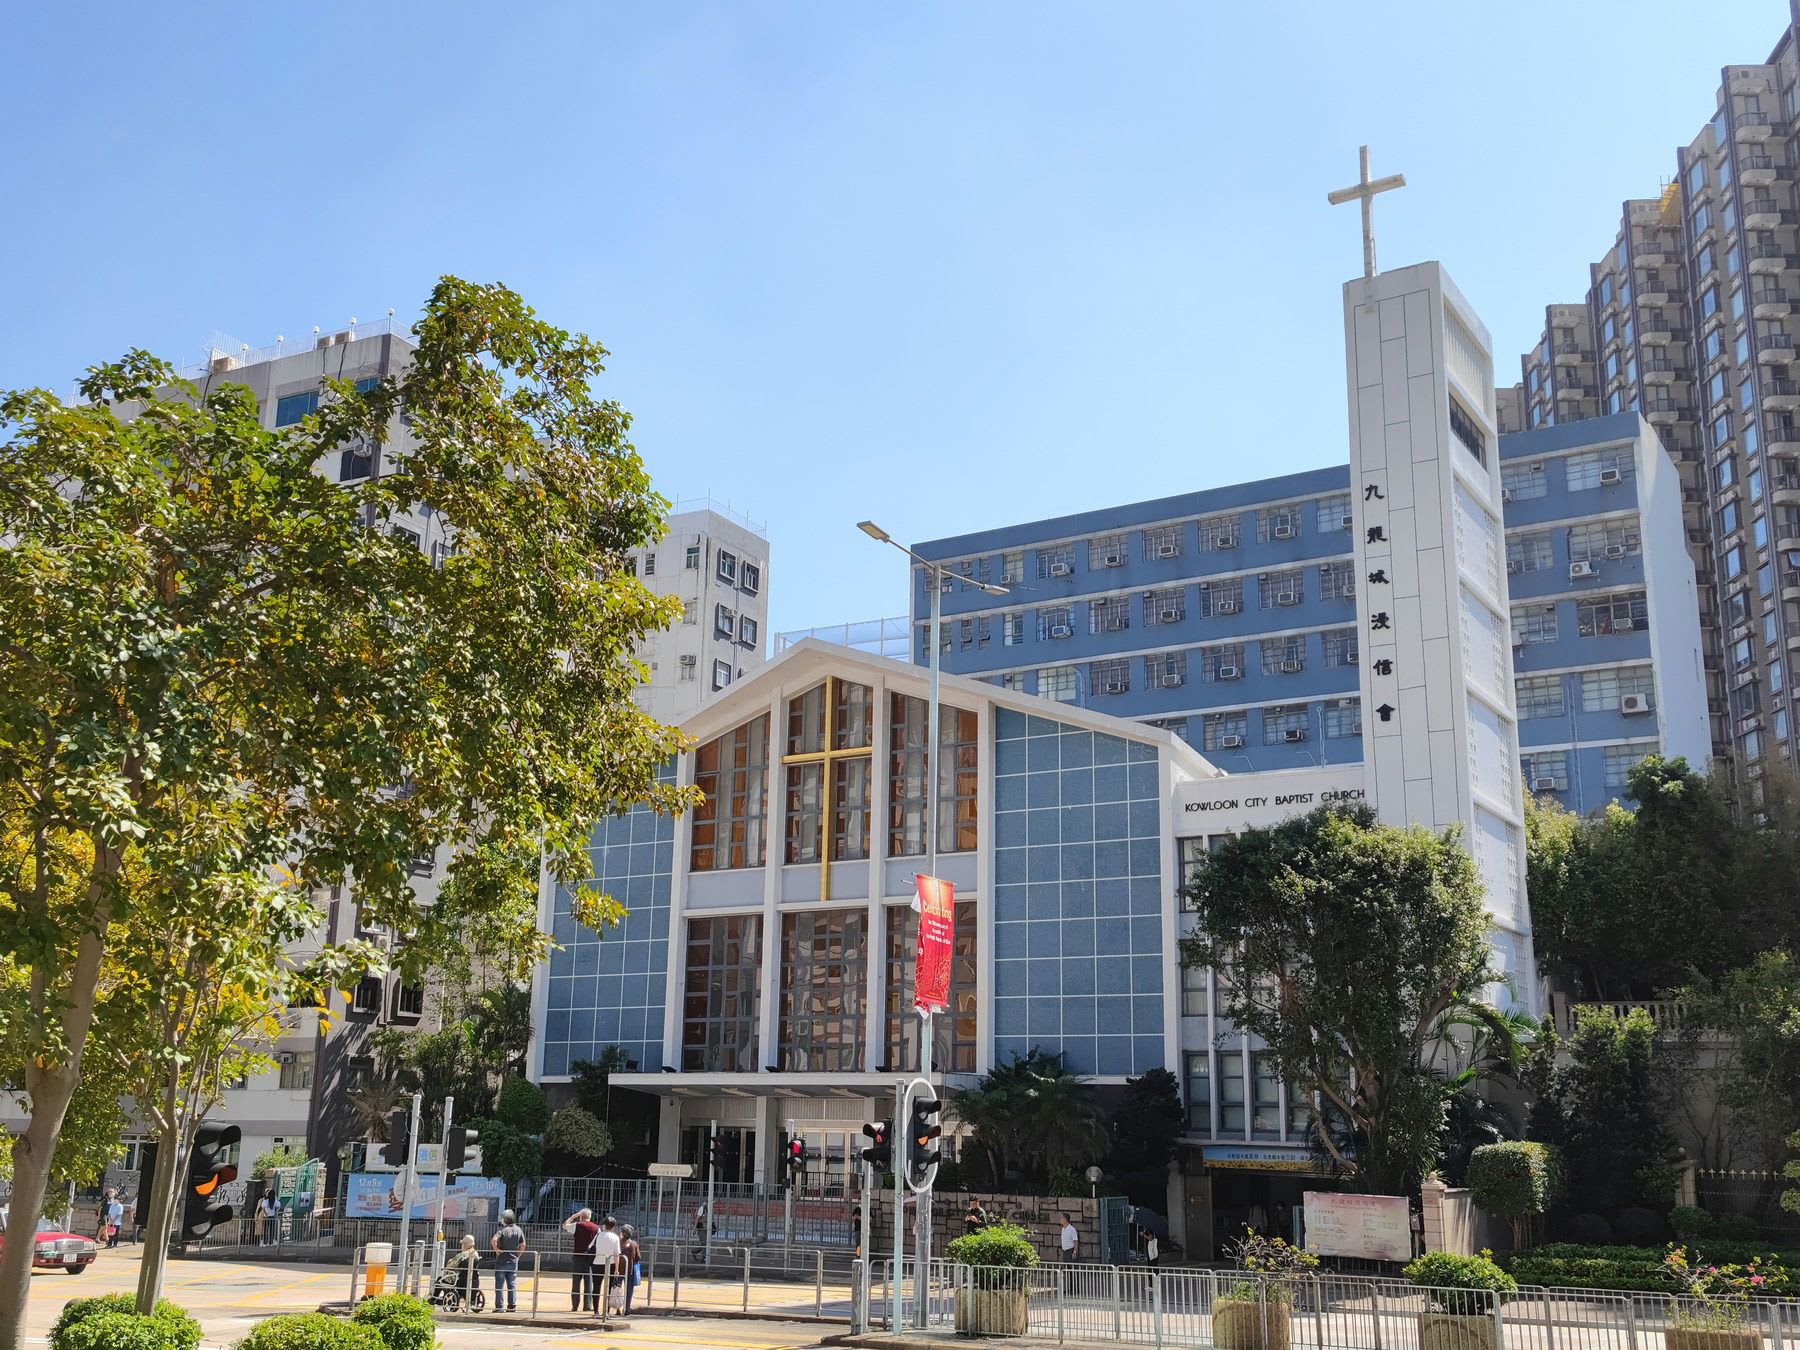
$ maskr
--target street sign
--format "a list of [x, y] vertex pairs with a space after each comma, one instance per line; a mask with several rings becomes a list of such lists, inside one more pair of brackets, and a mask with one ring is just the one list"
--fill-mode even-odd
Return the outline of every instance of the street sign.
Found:
[[651, 1163], [647, 1169], [648, 1175], [653, 1178], [688, 1179], [694, 1175], [694, 1165], [685, 1163]]
[[414, 1161], [417, 1169], [421, 1172], [438, 1172], [443, 1161], [443, 1145], [438, 1143], [421, 1143], [416, 1146]]

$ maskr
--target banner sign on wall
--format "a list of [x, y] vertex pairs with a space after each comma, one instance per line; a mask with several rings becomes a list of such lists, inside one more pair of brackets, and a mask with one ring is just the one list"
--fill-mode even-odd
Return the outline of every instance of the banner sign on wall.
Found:
[[952, 959], [954, 887], [949, 880], [917, 874], [915, 878], [920, 904], [916, 955], [914, 1007], [921, 1012], [941, 1012], [948, 1008], [948, 989]]
[[[346, 1218], [399, 1218], [402, 1207], [397, 1173], [353, 1173], [348, 1176], [344, 1212]], [[451, 1219], [493, 1218], [505, 1203], [506, 1183], [500, 1178], [458, 1176], [453, 1178], [445, 1196], [444, 1218]], [[439, 1179], [434, 1175], [415, 1176], [409, 1199], [410, 1217], [418, 1219], [435, 1215]]]

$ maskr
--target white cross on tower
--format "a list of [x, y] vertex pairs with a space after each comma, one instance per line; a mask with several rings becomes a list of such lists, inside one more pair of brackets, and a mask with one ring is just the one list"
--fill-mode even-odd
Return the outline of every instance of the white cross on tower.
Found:
[[1330, 192], [1327, 199], [1333, 206], [1360, 199], [1361, 208], [1365, 277], [1373, 278], [1376, 274], [1376, 259], [1372, 223], [1372, 200], [1376, 194], [1405, 186], [1404, 176], [1398, 174], [1371, 180], [1369, 148], [1364, 144], [1360, 149], [1360, 180], [1358, 184]]

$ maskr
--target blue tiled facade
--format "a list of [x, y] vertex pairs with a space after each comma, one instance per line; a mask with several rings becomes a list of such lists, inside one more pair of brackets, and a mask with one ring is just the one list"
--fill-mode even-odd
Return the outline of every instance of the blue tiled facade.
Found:
[[1127, 1075], [1167, 1066], [1163, 1033], [1164, 950], [1162, 912], [1168, 902], [1162, 870], [1162, 802], [1154, 747], [1004, 708], [995, 717], [994, 916], [994, 1054], [996, 1063], [1035, 1047], [1065, 1054], [1068, 1066], [1084, 1074]]
[[540, 1035], [544, 1074], [565, 1075], [575, 1061], [596, 1058], [609, 1047], [617, 1045], [647, 1073], [662, 1068], [673, 855], [674, 821], [641, 806], [601, 823], [590, 842], [591, 886], [623, 903], [628, 912], [618, 927], [599, 935], [574, 923], [567, 888], [555, 886], [550, 932], [560, 946], [547, 961], [544, 1023]]
[[[1148, 720], [1177, 732], [1229, 773], [1360, 762], [1362, 758], [1354, 587], [1342, 584], [1351, 565], [1347, 467], [1319, 470], [923, 543], [915, 551], [976, 581], [1006, 585], [1004, 599], [955, 580], [942, 595], [943, 668], [1118, 716]], [[1525, 773], [1574, 810], [1593, 811], [1620, 794], [1619, 757], [1661, 748], [1705, 762], [1705, 695], [1698, 683], [1698, 613], [1681, 525], [1678, 480], [1654, 435], [1632, 413], [1500, 438], [1503, 476], [1520, 481], [1505, 503], [1517, 676], [1553, 676], [1565, 686], [1560, 705], [1539, 682], [1519, 710]], [[912, 602], [916, 656], [927, 660], [930, 600], [924, 568], [914, 569]], [[1587, 605], [1601, 596], [1614, 599], [1619, 621], [1593, 622]], [[1621, 711], [1621, 689], [1638, 690], [1662, 666], [1632, 712]]]

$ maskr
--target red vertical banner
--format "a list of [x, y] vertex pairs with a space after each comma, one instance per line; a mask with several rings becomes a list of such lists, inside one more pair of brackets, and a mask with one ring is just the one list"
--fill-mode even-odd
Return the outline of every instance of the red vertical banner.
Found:
[[952, 957], [954, 888], [952, 882], [918, 873], [915, 878], [920, 904], [916, 953], [914, 1009], [927, 1012], [946, 1011], [948, 1004], [948, 989]]

